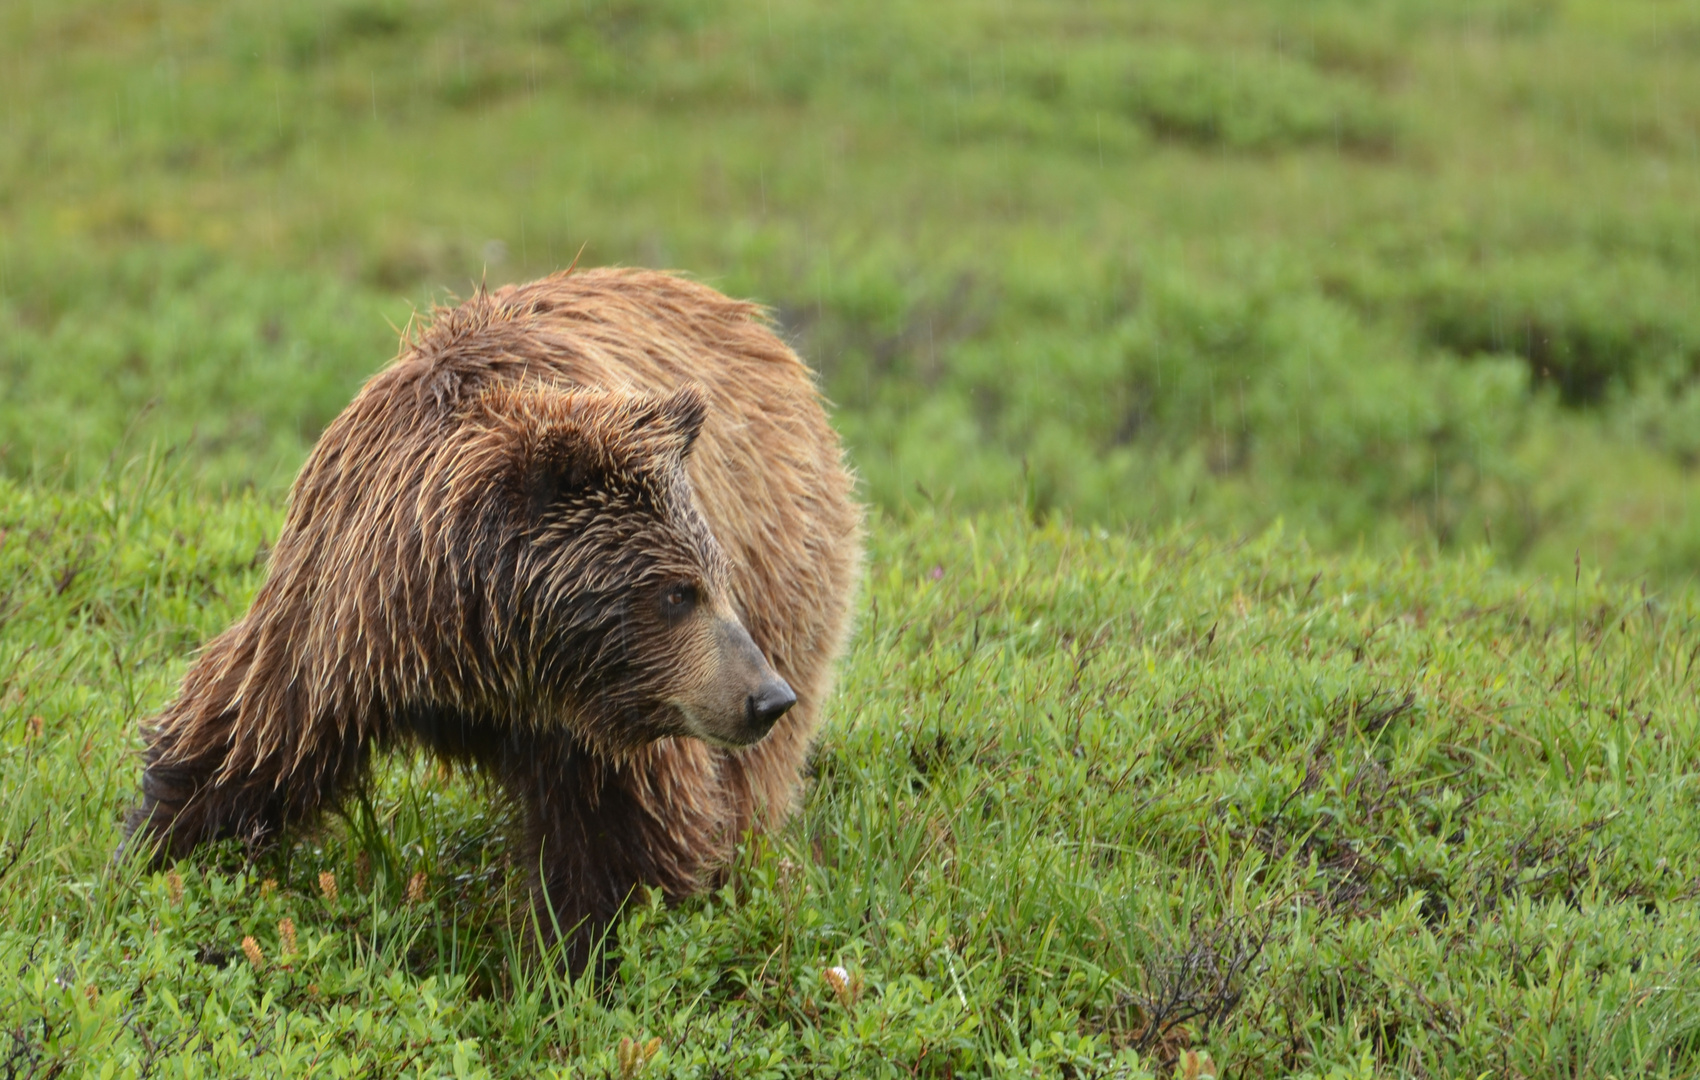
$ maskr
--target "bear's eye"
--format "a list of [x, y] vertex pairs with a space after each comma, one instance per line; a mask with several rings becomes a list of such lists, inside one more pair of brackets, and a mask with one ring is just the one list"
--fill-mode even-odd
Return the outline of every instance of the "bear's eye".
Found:
[[675, 620], [684, 617], [693, 609], [698, 600], [698, 591], [695, 585], [689, 582], [677, 582], [664, 587], [662, 598], [662, 610], [669, 620]]

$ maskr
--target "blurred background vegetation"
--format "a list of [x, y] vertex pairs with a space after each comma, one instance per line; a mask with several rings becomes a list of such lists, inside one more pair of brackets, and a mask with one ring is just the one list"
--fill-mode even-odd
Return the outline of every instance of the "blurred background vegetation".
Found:
[[924, 503], [966, 510], [1020, 501], [1031, 515], [1109, 524], [1187, 518], [1221, 530], [1255, 529], [1280, 517], [1322, 545], [1489, 545], [1504, 559], [1555, 568], [1582, 559], [1672, 582], [1700, 567], [1700, 524], [1691, 512], [1700, 451], [1700, 4], [1670, 0], [1025, 0], [870, 2], [303, 0], [286, 6], [249, 0], [12, 0], [0, 21], [0, 468], [42, 483], [74, 483], [152, 445], [178, 448], [197, 484], [280, 491], [320, 429], [394, 351], [398, 328], [433, 302], [582, 262], [669, 266], [763, 303], [822, 375], [872, 502], [900, 515]]

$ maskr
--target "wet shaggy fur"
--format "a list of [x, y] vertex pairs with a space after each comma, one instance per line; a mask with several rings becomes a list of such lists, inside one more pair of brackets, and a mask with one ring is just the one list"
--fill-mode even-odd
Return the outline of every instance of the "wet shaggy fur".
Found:
[[[262, 840], [333, 805], [363, 779], [374, 750], [409, 744], [484, 769], [519, 804], [526, 826], [521, 862], [532, 867], [545, 927], [578, 928], [575, 959], [639, 883], [679, 898], [701, 888], [743, 830], [771, 827], [788, 811], [847, 630], [861, 554], [862, 515], [808, 368], [767, 327], [758, 308], [664, 273], [604, 270], [561, 275], [479, 296], [436, 317], [326, 430], [295, 483], [267, 578], [244, 617], [208, 645], [187, 673], [179, 697], [144, 727], [146, 773], [130, 830], [167, 860], [221, 836]], [[676, 580], [700, 586], [702, 607], [738, 621], [798, 699], [759, 743], [737, 750], [693, 737], [688, 700], [715, 669], [703, 635], [672, 628], [653, 596]]]

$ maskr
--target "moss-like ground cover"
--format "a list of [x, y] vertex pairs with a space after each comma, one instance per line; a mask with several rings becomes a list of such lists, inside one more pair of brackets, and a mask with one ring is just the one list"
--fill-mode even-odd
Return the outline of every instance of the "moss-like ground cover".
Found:
[[879, 521], [863, 617], [800, 815], [780, 835], [744, 850], [724, 891], [674, 910], [637, 903], [598, 988], [528, 971], [517, 871], [505, 861], [505, 815], [478, 789], [421, 763], [392, 762], [371, 797], [328, 828], [250, 862], [233, 849], [151, 876], [109, 861], [137, 778], [129, 731], [168, 692], [188, 650], [244, 607], [279, 513], [267, 500], [202, 501], [141, 470], [75, 494], [5, 487], [4, 581], [0, 898], [0, 1005], [14, 1074], [165, 1075], [415, 1075], [620, 1074], [621, 1043], [658, 1046], [643, 1075], [1142, 1075], [1199, 1048], [1235, 1075], [1414, 1073], [1430, 1075], [1687, 1075], [1700, 1063], [1694, 958], [1700, 943], [1695, 667], [1700, 615], [1692, 598], [1609, 584], [1590, 571], [1552, 581], [1504, 573], [1485, 556], [1321, 556], [1279, 530], [1231, 542], [1188, 531], [1126, 535], [1000, 518]]
[[766, 303], [823, 374], [871, 499], [892, 510], [940, 503], [975, 512], [1010, 503], [1107, 525], [1189, 518], [1219, 529], [1256, 532], [1280, 516], [1320, 544], [1487, 543], [1506, 559], [1561, 571], [1577, 551], [1615, 570], [1685, 580], [1700, 563], [1700, 527], [1690, 512], [1700, 440], [1700, 11], [1670, 0], [1104, 0], [766, 1], [684, 0], [308, 0], [283, 6], [255, 0], [19, 0], [0, 13], [0, 470], [52, 477], [159, 443], [186, 447], [205, 479], [274, 486], [394, 343], [394, 331], [435, 297], [562, 268], [573, 261], [671, 266]]

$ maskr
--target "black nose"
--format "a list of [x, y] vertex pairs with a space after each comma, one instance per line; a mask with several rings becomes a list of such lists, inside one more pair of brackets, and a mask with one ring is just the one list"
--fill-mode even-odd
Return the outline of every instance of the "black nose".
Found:
[[768, 728], [795, 704], [797, 699], [793, 689], [782, 679], [776, 677], [763, 685], [746, 699], [746, 718], [752, 727]]

